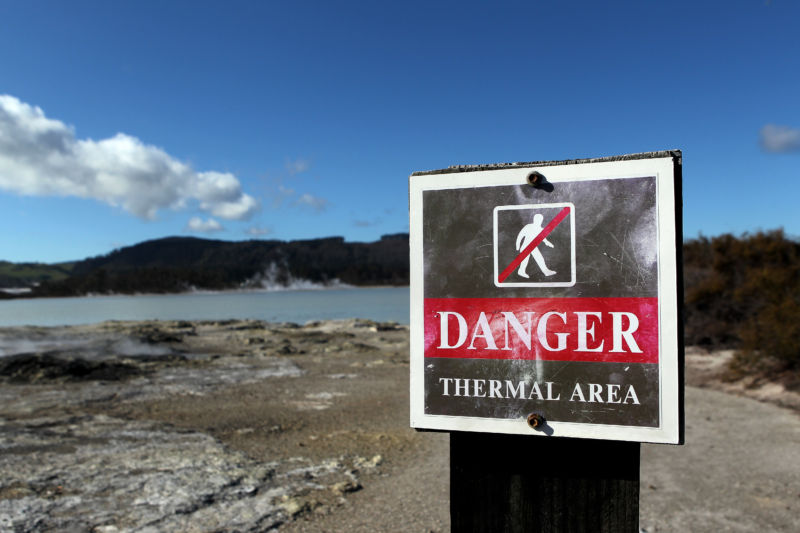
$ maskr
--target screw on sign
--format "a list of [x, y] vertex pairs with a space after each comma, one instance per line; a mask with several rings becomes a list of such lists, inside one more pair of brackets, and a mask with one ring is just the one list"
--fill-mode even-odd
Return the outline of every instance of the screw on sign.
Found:
[[546, 422], [545, 418], [541, 415], [537, 413], [531, 413], [527, 418], [527, 422], [530, 427], [534, 429], [538, 429], [542, 427]]

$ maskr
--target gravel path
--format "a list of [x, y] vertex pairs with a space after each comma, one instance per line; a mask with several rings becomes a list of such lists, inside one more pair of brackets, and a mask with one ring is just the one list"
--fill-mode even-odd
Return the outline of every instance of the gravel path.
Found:
[[[643, 532], [795, 532], [800, 530], [800, 418], [795, 412], [772, 405], [711, 390], [686, 387], [687, 442], [685, 446], [642, 445], [640, 523]], [[362, 491], [349, 497], [346, 505], [325, 516], [310, 516], [282, 527], [287, 532], [381, 531], [436, 532], [449, 530], [449, 443], [447, 435], [430, 433], [424, 435], [428, 449], [419, 459], [401, 471], [374, 481]]]
[[642, 448], [640, 525], [648, 532], [800, 532], [800, 418], [796, 412], [769, 404], [710, 390], [686, 387], [686, 445], [680, 447], [647, 445]]
[[449, 502], [449, 435], [441, 433], [427, 433], [424, 438], [427, 442], [417, 460], [381, 478], [372, 480], [364, 490], [349, 495], [345, 504], [326, 516], [309, 515], [281, 526], [280, 531], [296, 533], [329, 532], [369, 533], [401, 531], [405, 532], [436, 533], [450, 531]]

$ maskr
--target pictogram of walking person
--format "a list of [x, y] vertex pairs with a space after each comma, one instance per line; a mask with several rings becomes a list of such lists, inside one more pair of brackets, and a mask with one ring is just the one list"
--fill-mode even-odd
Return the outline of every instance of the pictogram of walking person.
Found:
[[[520, 231], [516, 240], [516, 250], [520, 251], [526, 248], [539, 234], [543, 229], [543, 215], [538, 213], [533, 216], [533, 222], [524, 226]], [[530, 278], [526, 271], [531, 256], [532, 257], [544, 275], [549, 276], [556, 274], [556, 271], [550, 269], [546, 266], [544, 258], [537, 246], [521, 263], [518, 270], [519, 275], [525, 278]], [[552, 248], [555, 246], [545, 238], [541, 241], [548, 246]]]

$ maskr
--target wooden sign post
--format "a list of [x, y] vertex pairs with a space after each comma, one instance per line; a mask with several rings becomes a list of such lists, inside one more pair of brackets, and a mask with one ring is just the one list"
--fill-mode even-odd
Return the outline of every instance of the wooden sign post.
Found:
[[681, 443], [683, 439], [683, 367], [680, 258], [681, 154], [674, 150], [599, 159], [461, 167], [412, 174], [410, 181], [411, 310], [411, 426], [420, 429], [451, 431], [451, 512], [453, 531], [638, 531], [639, 442]]
[[451, 531], [456, 532], [555, 532], [575, 531], [598, 532], [639, 532], [639, 443], [574, 439], [533, 439], [512, 435], [479, 433], [453, 432], [451, 436]]

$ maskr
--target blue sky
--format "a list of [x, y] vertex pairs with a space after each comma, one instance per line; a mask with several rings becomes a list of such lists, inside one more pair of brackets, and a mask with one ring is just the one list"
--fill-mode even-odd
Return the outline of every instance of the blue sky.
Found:
[[529, 1], [473, 2], [136, 2], [4, 2], [0, 4], [0, 181], [0, 260], [50, 262], [82, 258], [146, 240], [175, 234], [234, 240], [257, 238], [288, 240], [340, 235], [351, 241], [372, 241], [384, 234], [408, 231], [407, 179], [410, 172], [463, 164], [582, 158], [676, 148], [684, 151], [684, 224], [686, 237], [784, 227], [788, 235], [800, 236], [800, 38], [800, 3], [788, 0], [579, 2]]

